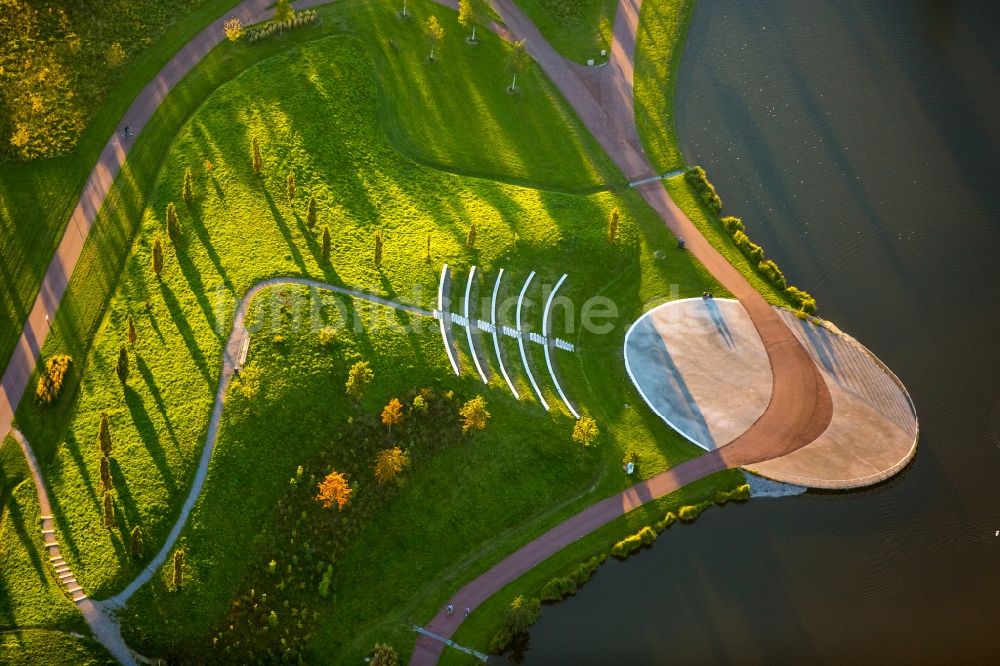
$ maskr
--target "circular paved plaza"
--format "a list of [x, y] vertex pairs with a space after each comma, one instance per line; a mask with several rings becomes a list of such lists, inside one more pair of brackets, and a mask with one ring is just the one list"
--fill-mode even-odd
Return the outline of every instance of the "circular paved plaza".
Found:
[[[625, 363], [631, 379], [650, 408], [668, 424], [689, 440], [707, 450], [725, 445], [750, 427], [764, 411], [771, 397], [772, 377], [767, 355], [747, 313], [736, 300], [695, 298], [668, 302], [647, 312], [632, 325], [625, 338]], [[832, 395], [834, 412], [832, 421], [824, 433], [812, 443], [788, 455], [751, 466], [750, 470], [778, 481], [818, 488], [852, 488], [876, 483], [894, 474], [911, 459], [915, 451], [918, 427], [912, 404], [902, 384], [860, 343], [831, 326], [806, 321], [781, 308], [779, 314], [816, 362]]]

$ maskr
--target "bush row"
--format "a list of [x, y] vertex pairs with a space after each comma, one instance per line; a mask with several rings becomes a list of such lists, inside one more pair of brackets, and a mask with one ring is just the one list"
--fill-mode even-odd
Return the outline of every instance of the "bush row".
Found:
[[594, 557], [589, 560], [578, 565], [566, 575], [551, 579], [542, 589], [540, 593], [540, 601], [545, 602], [556, 602], [575, 594], [578, 589], [590, 579], [597, 567], [604, 562], [606, 556], [602, 554]]
[[635, 534], [629, 536], [618, 542], [612, 547], [611, 554], [615, 557], [621, 559], [625, 559], [632, 553], [646, 546], [650, 546], [657, 539], [657, 534], [651, 526], [646, 526]]
[[750, 498], [750, 488], [749, 484], [743, 484], [731, 490], [727, 491], [720, 490], [716, 494], [715, 499], [715, 503], [720, 506], [724, 505], [728, 501], [745, 501]]
[[773, 285], [785, 293], [802, 315], [811, 315], [816, 313], [816, 303], [814, 298], [805, 291], [789, 285], [782, 271], [774, 260], [765, 258], [765, 253], [761, 246], [751, 241], [745, 230], [745, 225], [740, 218], [733, 216], [727, 216], [720, 219], [724, 228], [731, 237], [735, 246], [755, 265], [759, 273]]
[[707, 178], [707, 174], [701, 166], [694, 166], [686, 171], [685, 175], [685, 179], [695, 192], [702, 203], [714, 213], [718, 214], [722, 208], [722, 202], [714, 187]]
[[45, 373], [40, 376], [37, 384], [35, 398], [41, 404], [48, 405], [59, 396], [65, 376], [72, 362], [70, 355], [59, 354], [50, 358], [46, 364]]
[[[526, 601], [523, 596], [517, 596], [508, 608], [501, 626], [491, 640], [490, 651], [499, 655], [512, 646], [517, 657], [518, 649], [527, 647], [520, 642], [525, 638], [527, 629], [538, 619], [540, 602], [556, 602], [574, 594], [585, 583], [590, 579], [597, 567], [607, 558], [601, 554], [581, 563], [564, 575], [551, 579], [542, 587], [538, 597]], [[693, 521], [703, 511], [713, 504], [710, 500], [698, 504], [681, 506], [677, 514], [668, 511], [663, 518], [614, 544], [610, 555], [623, 560], [636, 551], [653, 544], [659, 535], [679, 519], [686, 523]], [[728, 491], [720, 490], [715, 495], [715, 504], [722, 505], [729, 501], [743, 501], [751, 497], [749, 484], [743, 484]]]
[[313, 10], [304, 10], [297, 13], [290, 19], [286, 21], [268, 21], [248, 26], [244, 30], [245, 39], [251, 43], [259, 41], [298, 27], [319, 23], [319, 14]]

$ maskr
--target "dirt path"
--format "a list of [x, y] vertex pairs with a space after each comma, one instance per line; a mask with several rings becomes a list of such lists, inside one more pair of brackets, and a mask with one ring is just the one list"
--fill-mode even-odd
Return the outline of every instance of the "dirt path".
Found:
[[[457, 609], [475, 608], [501, 588], [564, 547], [640, 505], [722, 469], [777, 458], [809, 444], [825, 431], [833, 415], [830, 394], [810, 356], [769, 304], [721, 254], [714, 249], [668, 195], [659, 179], [637, 188], [675, 236], [685, 239], [689, 251], [737, 298], [749, 314], [767, 352], [773, 375], [772, 394], [767, 409], [750, 429], [726, 445], [595, 504], [514, 552], [499, 564], [465, 586], [450, 601]], [[620, 0], [616, 13], [613, 42], [607, 67], [584, 68], [563, 58], [551, 47], [527, 16], [510, 0], [493, 0], [493, 6], [506, 25], [492, 28], [507, 39], [527, 39], [527, 49], [630, 182], [657, 175], [642, 148], [634, 120], [633, 63], [641, 0]], [[409, 663], [416, 665], [436, 664], [444, 647], [441, 643], [420, 635]], [[443, 608], [425, 627], [437, 634], [451, 638], [464, 618], [460, 611], [449, 617]], [[455, 8], [456, 3], [445, 0], [441, 3]]]

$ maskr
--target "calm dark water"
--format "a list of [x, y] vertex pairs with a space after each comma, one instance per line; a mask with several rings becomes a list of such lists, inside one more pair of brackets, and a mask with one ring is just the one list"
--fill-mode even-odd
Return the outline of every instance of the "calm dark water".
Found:
[[730, 212], [745, 218], [750, 234], [779, 262], [792, 282], [815, 293], [823, 315], [860, 339], [893, 368], [910, 390], [920, 417], [921, 437], [915, 461], [898, 477], [873, 489], [758, 501], [708, 512], [691, 527], [671, 528], [650, 552], [604, 566], [575, 599], [545, 609], [531, 636], [526, 663], [617, 664], [621, 663], [841, 661], [996, 662], [1000, 659], [1000, 510], [1000, 163], [1000, 2], [818, 2], [802, 0], [700, 1], [694, 17], [677, 92], [678, 131], [687, 161], [705, 166]]

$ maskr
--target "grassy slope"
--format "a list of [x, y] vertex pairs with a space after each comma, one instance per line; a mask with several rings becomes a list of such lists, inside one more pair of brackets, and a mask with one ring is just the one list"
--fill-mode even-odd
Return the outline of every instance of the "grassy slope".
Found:
[[49, 630], [25, 629], [0, 633], [0, 663], [12, 666], [32, 666], [39, 663], [40, 655], [44, 655], [44, 663], [54, 666], [86, 666], [109, 665], [118, 663], [98, 643], [88, 638], [78, 638], [72, 635]]
[[16, 627], [46, 626], [69, 630], [82, 630], [85, 626], [83, 620], [60, 587], [48, 563], [39, 526], [39, 511], [36, 494], [19, 446], [12, 438], [8, 437], [0, 446], [0, 458], [3, 477], [0, 481], [0, 562], [4, 563], [0, 569], [0, 630]]
[[696, 0], [644, 0], [641, 8], [636, 47], [634, 81], [636, 124], [650, 160], [658, 171], [665, 172], [681, 167], [684, 163], [676, 138], [673, 116], [673, 100], [687, 29]]
[[[108, 138], [135, 97], [181, 46], [235, 4], [237, 0], [205, 0], [193, 10], [175, 13], [172, 17], [177, 20], [170, 26], [159, 25], [147, 38], [158, 40], [143, 50], [143, 45], [129, 46], [131, 55], [119, 80], [88, 76], [88, 86], [93, 86], [97, 78], [99, 90], [90, 98], [95, 107], [88, 109], [86, 127], [75, 150], [59, 157], [28, 162], [0, 162], [0, 367], [5, 367], [27, 315], [34, 301], [43, 275], [59, 242], [82, 187]], [[133, 3], [130, 10], [142, 11], [141, 7]], [[86, 66], [104, 66], [89, 61]]]
[[[532, 268], [542, 270], [529, 295], [536, 327], [545, 283], [552, 284], [562, 268], [574, 274], [568, 293], [579, 302], [615, 283], [614, 295], [621, 313], [614, 335], [578, 338], [588, 370], [564, 357], [566, 380], [586, 407], [612, 401], [616, 407], [601, 409], [613, 442], [590, 465], [565, 476], [525, 474], [559, 465], [560, 456], [576, 455], [568, 444], [570, 421], [507, 399], [497, 372], [489, 394], [496, 424], [478, 451], [479, 464], [460, 451], [444, 456], [415, 477], [391, 507], [367, 528], [339, 566], [334, 584], [339, 600], [320, 638], [321, 651], [349, 649], [354, 656], [368, 648], [360, 641], [347, 646], [344, 640], [374, 622], [377, 632], [427, 612], [455, 581], [439, 578], [457, 562], [466, 561], [464, 569], [450, 572], [455, 578], [470, 577], [519, 543], [624, 483], [618, 475], [604, 477], [594, 492], [523, 525], [539, 509], [580, 494], [600, 471], [616, 466], [627, 443], [643, 452], [646, 474], [658, 472], [694, 451], [640, 412], [618, 406], [639, 403], [622, 372], [604, 375], [617, 358], [625, 326], [650, 298], [665, 297], [675, 281], [685, 295], [699, 293], [708, 282], [702, 268], [678, 251], [661, 263], [651, 257], [655, 249], [669, 247], [669, 238], [657, 220], [634, 194], [578, 196], [524, 189], [430, 171], [401, 159], [367, 121], [366, 72], [353, 58], [357, 43], [336, 39], [257, 66], [211, 97], [170, 151], [159, 190], [177, 191], [179, 165], [202, 161], [209, 145], [220, 192], [208, 188], [198, 217], [238, 294], [249, 270], [261, 274], [268, 257], [290, 249], [282, 233], [269, 229], [272, 215], [279, 226], [286, 220], [295, 245], [278, 272], [297, 273], [302, 259], [311, 274], [324, 274], [313, 265], [316, 248], [302, 249], [303, 226], [287, 211], [280, 174], [296, 169], [300, 191], [333, 190], [325, 202], [335, 202], [336, 266], [325, 277], [431, 305], [440, 260], [456, 268], [453, 296], [463, 294], [465, 267], [474, 262], [486, 272], [480, 284], [491, 285], [498, 265], [507, 268], [510, 294]], [[170, 595], [160, 579], [136, 600], [135, 632], [153, 641], [154, 649], [200, 637], [225, 606], [246, 565], [236, 554], [247, 551], [250, 532], [230, 529], [233, 486], [211, 482], [197, 518], [185, 538], [198, 585], [180, 597]], [[448, 374], [434, 328], [402, 346], [390, 338], [368, 352], [380, 368], [407, 367], [378, 388], [370, 406], [381, 404], [396, 390], [406, 389]], [[282, 455], [276, 477], [255, 485], [254, 499], [242, 506], [247, 525], [261, 524], [291, 470], [324, 441], [300, 434], [290, 438], [302, 447]], [[234, 446], [234, 452], [213, 462], [213, 473], [232, 479], [259, 448], [260, 421], [244, 423], [227, 418], [221, 447]], [[275, 209], [250, 182], [244, 129], [229, 120], [244, 113], [266, 128], [265, 154], [279, 177], [266, 176]], [[334, 373], [292, 392], [281, 403], [308, 405], [308, 395], [337, 393], [348, 363], [342, 360]], [[386, 266], [381, 277], [367, 263], [375, 208], [386, 236]], [[456, 509], [445, 523], [420, 519], [446, 478]], [[621, 249], [603, 242], [604, 222], [615, 203], [624, 209]], [[267, 213], [254, 226], [253, 270], [246, 266], [245, 227], [231, 223], [262, 207]], [[272, 90], [277, 79], [289, 82], [280, 99], [261, 98], [244, 112], [248, 90]], [[267, 433], [287, 431], [303, 416], [287, 409], [268, 421]], [[199, 280], [204, 285], [223, 278], [210, 257], [197, 260]], [[354, 187], [340, 162], [367, 165], [365, 189]], [[331, 428], [344, 414], [327, 401], [318, 431]], [[401, 544], [428, 541], [442, 545], [397, 558]], [[207, 327], [207, 319], [193, 303], [184, 312], [196, 331]], [[469, 218], [477, 220], [477, 250], [463, 248]], [[146, 251], [139, 250], [135, 282], [149, 282]], [[293, 122], [322, 107], [331, 125]], [[435, 259], [429, 266], [422, 260], [425, 234], [432, 234]], [[504, 489], [502, 480], [517, 474], [525, 486]], [[475, 391], [476, 382], [467, 376], [453, 385]], [[540, 449], [525, 458], [524, 440], [539, 443]], [[510, 530], [484, 550], [478, 547], [504, 528]], [[403, 605], [419, 589], [421, 602], [415, 608]], [[556, 405], [549, 381], [539, 374], [551, 402]], [[377, 577], [383, 593], [373, 595], [369, 587]], [[534, 353], [534, 367], [544, 373], [540, 355]], [[153, 631], [162, 626], [175, 627], [176, 634]], [[489, 469], [488, 478], [464, 472]], [[595, 376], [596, 387], [588, 387], [584, 376]], [[419, 286], [423, 300], [409, 296]], [[353, 587], [365, 580], [365, 594]], [[264, 365], [267, 376], [279, 368]], [[463, 367], [472, 368], [462, 350]], [[445, 538], [460, 528], [460, 538]], [[153, 219], [149, 231], [162, 225]]]
[[600, 50], [610, 48], [614, 18], [617, 2], [613, 0], [581, 0], [558, 2], [550, 0], [517, 0], [517, 3], [531, 19], [554, 48], [566, 57], [579, 63], [585, 63], [589, 58], [601, 62]]

